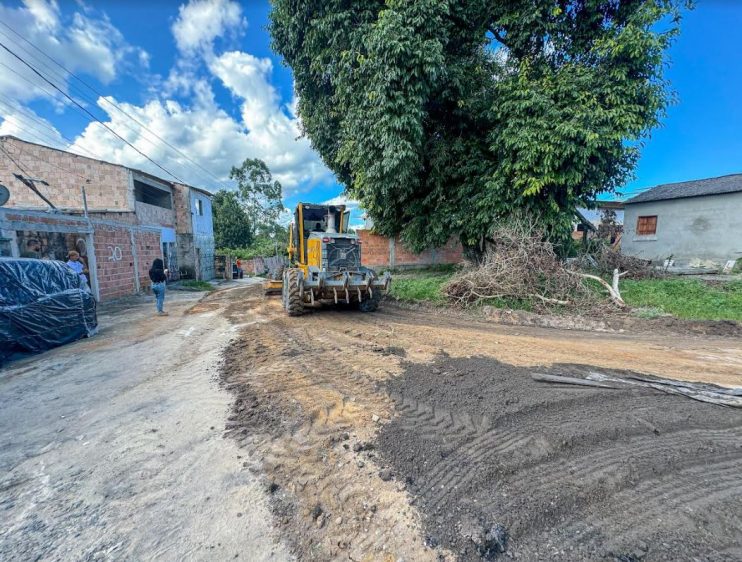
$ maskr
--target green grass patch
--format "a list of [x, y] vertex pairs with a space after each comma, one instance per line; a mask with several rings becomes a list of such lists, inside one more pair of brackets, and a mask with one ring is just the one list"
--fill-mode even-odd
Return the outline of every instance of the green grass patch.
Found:
[[179, 283], [182, 288], [200, 291], [210, 291], [214, 289], [214, 287], [211, 283], [201, 280], [186, 280]]
[[[651, 279], [649, 280], [622, 280], [620, 286], [622, 295], [627, 304], [636, 309], [635, 315], [642, 318], [655, 318], [667, 313], [681, 318], [695, 320], [729, 320], [742, 321], [742, 280], [728, 283], [710, 284], [694, 279]], [[390, 292], [391, 296], [402, 301], [411, 302], [427, 302], [437, 305], [446, 304], [447, 300], [443, 292], [444, 285], [454, 276], [454, 271], [424, 270], [410, 270], [394, 273]], [[501, 308], [532, 311], [535, 304], [528, 299], [492, 299], [482, 303]], [[604, 295], [604, 290], [597, 282], [586, 280], [591, 289]]]
[[454, 273], [450, 272], [410, 271], [392, 275], [392, 282], [390, 292], [391, 296], [400, 300], [410, 302], [430, 302], [434, 304], [443, 304], [447, 301], [442, 289], [450, 279]]
[[653, 280], [624, 280], [620, 285], [622, 296], [629, 306], [663, 311], [681, 318], [699, 320], [731, 320], [742, 321], [742, 281], [711, 285], [698, 280], [673, 279]]

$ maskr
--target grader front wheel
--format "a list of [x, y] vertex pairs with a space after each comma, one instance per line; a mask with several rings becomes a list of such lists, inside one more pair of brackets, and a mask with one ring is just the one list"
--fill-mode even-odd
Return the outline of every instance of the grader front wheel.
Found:
[[292, 268], [284, 270], [283, 289], [283, 300], [284, 308], [289, 316], [300, 316], [304, 313], [303, 293], [301, 285], [303, 283], [299, 269]]

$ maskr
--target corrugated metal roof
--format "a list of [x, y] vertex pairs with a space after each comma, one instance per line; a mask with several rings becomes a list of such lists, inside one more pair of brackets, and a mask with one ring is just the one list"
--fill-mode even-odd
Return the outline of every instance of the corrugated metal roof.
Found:
[[738, 192], [742, 192], [742, 174], [732, 174], [720, 177], [659, 185], [625, 201], [628, 204], [665, 200], [721, 194]]

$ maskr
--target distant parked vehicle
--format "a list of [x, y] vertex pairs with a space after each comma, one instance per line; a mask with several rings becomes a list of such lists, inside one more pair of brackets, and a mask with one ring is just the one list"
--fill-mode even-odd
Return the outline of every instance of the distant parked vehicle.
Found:
[[93, 336], [97, 330], [96, 302], [81, 278], [64, 263], [58, 261], [18, 258], [0, 258], [0, 360], [15, 352], [40, 352], [85, 337]]

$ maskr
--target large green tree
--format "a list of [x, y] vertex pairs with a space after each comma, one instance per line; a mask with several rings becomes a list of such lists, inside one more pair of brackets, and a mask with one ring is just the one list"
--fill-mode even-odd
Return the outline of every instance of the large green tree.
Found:
[[215, 247], [220, 248], [239, 248], [249, 246], [253, 240], [253, 230], [247, 215], [240, 203], [238, 193], [233, 191], [221, 190], [214, 194], [212, 201], [212, 207], [214, 227]]
[[399, 234], [415, 249], [441, 244], [457, 233], [465, 244], [473, 246], [481, 241], [494, 222], [517, 211], [535, 216], [552, 233], [562, 232], [572, 220], [573, 207], [590, 203], [600, 192], [611, 192], [631, 177], [641, 143], [660, 119], [671, 97], [662, 73], [666, 48], [678, 29], [681, 0], [273, 0], [271, 31], [275, 48], [294, 71], [303, 129], [324, 160], [369, 213], [381, 234]]
[[230, 173], [230, 178], [238, 183], [236, 188], [240, 203], [254, 229], [259, 230], [272, 229], [284, 208], [282, 202], [282, 187], [280, 183], [274, 180], [268, 166], [261, 159], [247, 159], [238, 167], [233, 167]]
[[278, 219], [284, 208], [282, 204], [282, 185], [274, 180], [268, 166], [261, 159], [247, 159], [239, 166], [232, 167], [229, 178], [236, 182], [235, 191], [220, 190], [213, 197], [213, 212], [215, 243], [217, 248], [248, 248], [261, 236], [268, 239], [270, 233], [286, 229], [278, 225]]

